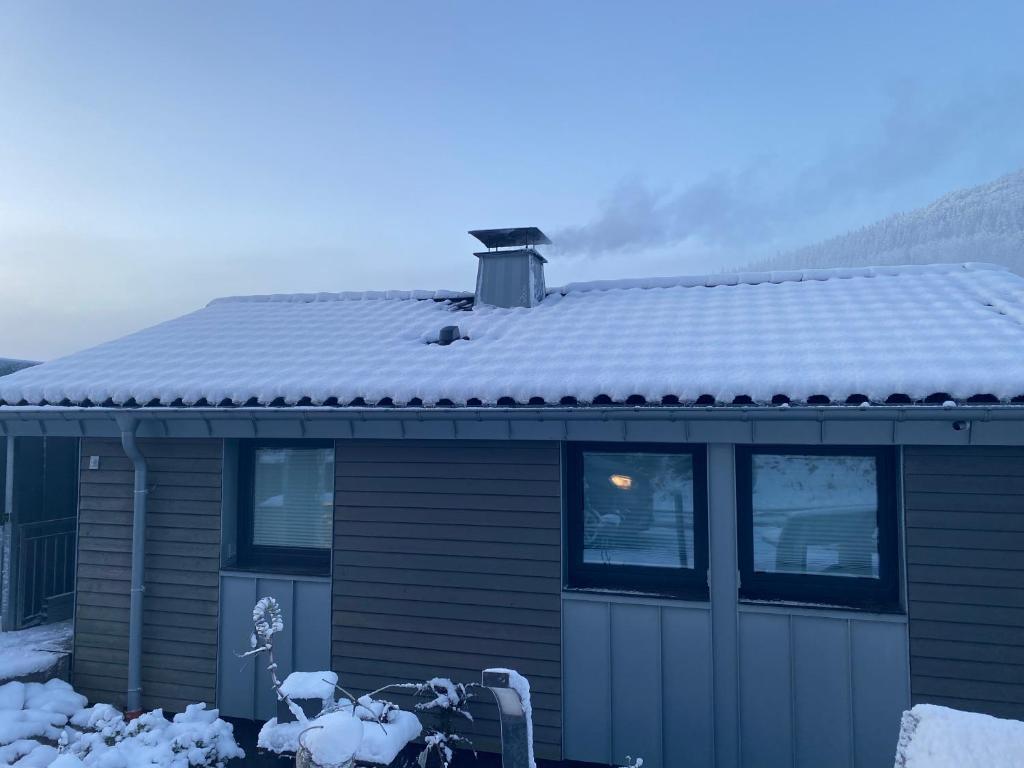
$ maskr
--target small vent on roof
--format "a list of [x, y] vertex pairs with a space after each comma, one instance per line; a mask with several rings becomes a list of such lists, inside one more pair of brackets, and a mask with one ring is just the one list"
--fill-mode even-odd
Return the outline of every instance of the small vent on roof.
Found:
[[437, 343], [442, 346], [447, 346], [457, 340], [468, 338], [463, 336], [459, 326], [455, 325], [450, 325], [441, 328]]

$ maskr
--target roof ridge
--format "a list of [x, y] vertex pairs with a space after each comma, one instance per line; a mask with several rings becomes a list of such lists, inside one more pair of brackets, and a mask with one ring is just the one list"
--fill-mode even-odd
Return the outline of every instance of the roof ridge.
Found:
[[969, 271], [1011, 271], [1006, 267], [992, 263], [976, 262], [946, 263], [865, 267], [845, 267], [792, 270], [728, 273], [600, 280], [569, 283], [561, 287], [549, 288], [548, 294], [626, 289], [644, 289], [686, 287], [706, 287], [816, 281], [862, 277], [895, 276], [917, 274], [944, 274]]
[[332, 301], [399, 300], [444, 300], [473, 298], [473, 292], [443, 290], [370, 290], [360, 291], [301, 293], [289, 293], [229, 296], [216, 298], [210, 301], [207, 306], [228, 303], [260, 303], [273, 302], [296, 303], [308, 303]]
[[[707, 287], [772, 283], [818, 281], [836, 278], [841, 279], [918, 274], [943, 274], [966, 271], [1011, 271], [1002, 265], [979, 262], [865, 267], [846, 267], [756, 272], [745, 272], [615, 279], [573, 282], [560, 287], [548, 288], [548, 294], [626, 289], [643, 289], [685, 287]], [[331, 301], [404, 300], [452, 300], [473, 298], [474, 292], [443, 290], [368, 290], [364, 291], [288, 293], [226, 296], [212, 299], [207, 306], [226, 303], [263, 303], [267, 302], [308, 303]]]

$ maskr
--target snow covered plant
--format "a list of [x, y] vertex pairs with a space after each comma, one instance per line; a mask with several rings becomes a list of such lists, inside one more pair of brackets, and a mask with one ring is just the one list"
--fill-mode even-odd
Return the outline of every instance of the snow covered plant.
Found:
[[268, 661], [267, 669], [271, 678], [271, 682], [279, 700], [285, 701], [289, 709], [299, 722], [307, 722], [306, 714], [282, 689], [282, 684], [277, 674], [278, 667], [273, 654], [273, 635], [284, 630], [283, 614], [279, 604], [274, 597], [259, 598], [253, 609], [252, 618], [255, 630], [250, 639], [250, 650], [240, 654], [241, 659], [266, 653]]
[[83, 710], [71, 718], [71, 726], [62, 735], [58, 752], [68, 756], [64, 763], [68, 766], [97, 766], [103, 768], [222, 768], [232, 758], [244, 758], [244, 753], [234, 741], [231, 725], [218, 718], [218, 710], [207, 710], [204, 704], [189, 704], [184, 712], [168, 721], [160, 709], [145, 713], [132, 721], [125, 721], [120, 712], [107, 704], [99, 704]]
[[159, 708], [128, 723], [120, 711], [108, 704], [97, 704], [88, 708], [86, 698], [76, 693], [68, 683], [54, 678], [45, 684], [13, 682], [0, 686], [0, 766], [59, 766], [63, 768], [222, 768], [232, 758], [244, 758], [244, 753], [234, 740], [232, 726], [219, 718], [217, 709], [207, 710], [204, 704], [194, 704], [168, 722]]
[[[248, 651], [238, 654], [242, 658], [266, 654], [271, 682], [279, 701], [285, 703], [295, 720], [281, 722], [275, 717], [267, 721], [260, 730], [257, 743], [259, 748], [278, 753], [295, 753], [297, 765], [313, 768], [343, 768], [356, 760], [385, 765], [391, 763], [402, 749], [422, 732], [422, 727], [414, 714], [402, 710], [390, 702], [376, 699], [377, 695], [390, 688], [416, 688], [413, 684], [386, 686], [358, 698], [340, 685], [337, 674], [331, 671], [293, 672], [282, 682], [278, 675], [278, 666], [274, 656], [274, 636], [284, 629], [283, 615], [277, 600], [264, 596], [253, 608], [254, 631]], [[301, 703], [316, 706], [317, 714], [308, 716]], [[343, 697], [335, 702], [334, 690], [340, 691]]]
[[453, 748], [459, 746], [472, 746], [472, 742], [467, 738], [458, 734], [453, 726], [453, 722], [457, 717], [472, 722], [474, 718], [468, 709], [469, 700], [474, 697], [471, 689], [475, 684], [454, 683], [448, 678], [435, 677], [423, 683], [412, 686], [416, 695], [427, 698], [429, 700], [417, 703], [415, 708], [421, 712], [432, 712], [438, 716], [438, 727], [429, 728], [424, 739], [425, 746], [418, 756], [417, 761], [420, 768], [425, 768], [432, 755], [442, 768], [448, 768], [454, 756]]

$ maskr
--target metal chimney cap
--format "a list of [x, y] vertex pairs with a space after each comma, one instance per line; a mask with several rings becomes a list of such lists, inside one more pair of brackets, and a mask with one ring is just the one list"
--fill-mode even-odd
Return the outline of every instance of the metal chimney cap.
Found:
[[487, 248], [519, 247], [551, 244], [551, 240], [537, 227], [522, 227], [520, 228], [509, 228], [478, 230], [472, 230], [468, 233], [476, 238]]

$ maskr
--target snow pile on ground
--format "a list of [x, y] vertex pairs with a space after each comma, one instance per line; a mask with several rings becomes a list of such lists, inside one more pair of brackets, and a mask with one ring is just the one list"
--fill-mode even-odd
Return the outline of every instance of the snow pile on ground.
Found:
[[0, 681], [12, 679], [46, 670], [54, 666], [62, 655], [70, 651], [73, 630], [71, 620], [18, 631], [0, 633]]
[[55, 747], [71, 717], [82, 711], [87, 703], [85, 697], [79, 695], [63, 680], [50, 680], [46, 684], [10, 682], [0, 687], [0, 765], [27, 768], [31, 766], [48, 766], [58, 754]]
[[207, 710], [204, 704], [194, 704], [168, 722], [159, 708], [128, 723], [117, 709], [105, 703], [86, 708], [87, 700], [65, 682], [54, 679], [44, 684], [12, 682], [0, 687], [0, 764], [17, 768], [184, 768], [221, 768], [229, 759], [245, 757], [235, 742], [231, 725], [219, 719], [217, 710]]
[[509, 680], [509, 687], [516, 691], [521, 701], [526, 723], [529, 754], [529, 763], [532, 768], [536, 768], [534, 755], [533, 736], [532, 707], [529, 680], [515, 670], [503, 668], [492, 668], [485, 670], [485, 673], [502, 673], [507, 675]]
[[[341, 715], [359, 724], [361, 731], [355, 754], [359, 761], [389, 765], [404, 747], [421, 733], [423, 727], [415, 714], [389, 706], [384, 702], [374, 701], [362, 696], [353, 718], [352, 703], [343, 700], [337, 704], [337, 710], [307, 721], [298, 721], [278, 724], [276, 717], [266, 722], [259, 733], [258, 747], [278, 753], [293, 753], [298, 750], [300, 734], [322, 724], [325, 731], [332, 730], [337, 721], [336, 715]], [[311, 732], [303, 739], [309, 747]], [[327, 734], [319, 738], [333, 738]]]
[[895, 764], [897, 768], [1020, 768], [1024, 763], [1024, 722], [997, 718], [986, 715], [960, 711], [936, 705], [921, 704], [904, 713]]

